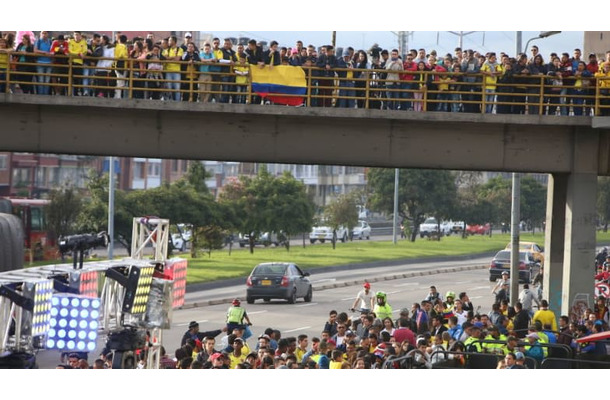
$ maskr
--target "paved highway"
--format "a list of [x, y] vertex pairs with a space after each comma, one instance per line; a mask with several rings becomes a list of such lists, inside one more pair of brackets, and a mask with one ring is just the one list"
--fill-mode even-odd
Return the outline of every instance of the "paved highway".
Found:
[[[348, 313], [357, 292], [365, 279], [371, 282], [373, 291], [382, 291], [386, 292], [396, 318], [401, 307], [410, 307], [413, 302], [418, 302], [426, 296], [429, 286], [434, 283], [442, 294], [449, 290], [456, 292], [467, 291], [475, 307], [481, 305], [481, 312], [489, 312], [492, 301], [491, 288], [486, 267], [490, 257], [479, 257], [468, 260], [421, 262], [392, 266], [320, 272], [313, 270], [310, 278], [314, 287], [313, 301], [305, 304], [300, 298], [294, 306], [278, 300], [265, 303], [259, 300], [253, 305], [245, 304], [245, 283], [234, 284], [230, 286], [212, 288], [187, 294], [185, 307], [173, 311], [172, 328], [163, 332], [163, 341], [168, 353], [172, 354], [180, 344], [180, 340], [190, 321], [195, 320], [199, 322], [202, 331], [221, 328], [224, 324], [226, 311], [229, 306], [228, 302], [236, 297], [241, 298], [253, 324], [252, 329], [256, 338], [268, 327], [280, 330], [284, 336], [297, 336], [303, 332], [311, 337], [319, 336], [330, 310], [344, 311]], [[54, 368], [60, 358], [56, 351], [41, 351], [37, 358], [40, 368]], [[247, 341], [254, 345], [255, 337]], [[97, 351], [101, 350], [103, 343], [99, 343]], [[217, 342], [221, 341], [222, 335], [217, 337]], [[96, 358], [90, 355], [90, 361]]]

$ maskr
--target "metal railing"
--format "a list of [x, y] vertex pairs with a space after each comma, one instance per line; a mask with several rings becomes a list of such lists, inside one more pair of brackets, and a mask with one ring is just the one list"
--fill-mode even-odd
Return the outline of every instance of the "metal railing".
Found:
[[[529, 76], [511, 75], [516, 82], [504, 83], [501, 77], [494, 83], [487, 83], [486, 75], [478, 74], [425, 71], [389, 71], [378, 69], [358, 69], [334, 68], [330, 74], [323, 69], [309, 66], [294, 67], [305, 70], [306, 95], [281, 95], [302, 99], [302, 105], [310, 107], [327, 107], [427, 111], [544, 115], [610, 115], [610, 77], [563, 78], [561, 86], [549, 75]], [[11, 93], [48, 94], [73, 96], [86, 95], [109, 98], [152, 99], [249, 104], [265, 104], [264, 97], [254, 92], [250, 75], [237, 75], [233, 65], [207, 61], [179, 61], [136, 59], [114, 59], [94, 57], [77, 58], [61, 55], [54, 56], [8, 51], [8, 63], [3, 64], [0, 57], [0, 92]], [[52, 63], [36, 62], [42, 57], [52, 59]], [[387, 79], [388, 74], [398, 76], [399, 80]], [[167, 67], [174, 67], [178, 71], [169, 71]], [[175, 79], [175, 73], [179, 73], [179, 79]]]

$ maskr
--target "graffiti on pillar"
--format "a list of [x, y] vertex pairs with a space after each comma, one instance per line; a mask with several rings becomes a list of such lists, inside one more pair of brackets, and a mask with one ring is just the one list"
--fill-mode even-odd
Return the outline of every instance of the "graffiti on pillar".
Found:
[[610, 285], [604, 282], [600, 282], [595, 284], [595, 294], [596, 298], [602, 296], [606, 298], [610, 298]]
[[570, 313], [569, 317], [571, 321], [580, 321], [586, 318], [586, 312], [589, 307], [589, 294], [585, 293], [579, 293], [575, 295], [575, 296], [570, 309]]

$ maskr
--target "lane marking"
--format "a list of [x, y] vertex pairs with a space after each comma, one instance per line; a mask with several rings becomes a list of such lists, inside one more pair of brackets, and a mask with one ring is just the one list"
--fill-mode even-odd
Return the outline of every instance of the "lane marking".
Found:
[[311, 328], [311, 326], [306, 326], [304, 327], [297, 328], [290, 330], [286, 330], [282, 332], [289, 333], [299, 331], [306, 330]]
[[484, 297], [482, 296], [474, 296], [470, 297], [469, 295], [469, 298], [474, 299], [479, 299]]
[[318, 305], [318, 303], [307, 303], [305, 304], [301, 304], [294, 306], [297, 307], [308, 307]]
[[488, 286], [478, 286], [480, 287], [476, 287], [467, 289], [467, 291], [472, 291], [481, 290], [488, 289], [486, 290], [492, 289]]
[[393, 286], [395, 287], [412, 286], [416, 286], [420, 284], [418, 282], [414, 282], [412, 283], [406, 283], [395, 285]]
[[338, 279], [334, 278], [330, 278], [326, 279], [322, 279], [313, 281], [312, 283], [329, 282], [334, 282]]
[[269, 311], [267, 310], [262, 310], [258, 311], [248, 312], [249, 315], [259, 314], [263, 313], [267, 313]]

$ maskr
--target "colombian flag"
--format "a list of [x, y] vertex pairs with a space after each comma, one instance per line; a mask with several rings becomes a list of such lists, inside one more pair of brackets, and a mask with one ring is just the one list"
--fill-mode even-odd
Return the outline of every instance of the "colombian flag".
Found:
[[293, 66], [274, 66], [271, 70], [268, 65], [263, 68], [254, 65], [250, 68], [252, 83], [252, 92], [277, 104], [296, 106], [303, 104], [307, 89], [305, 73], [302, 68]]

